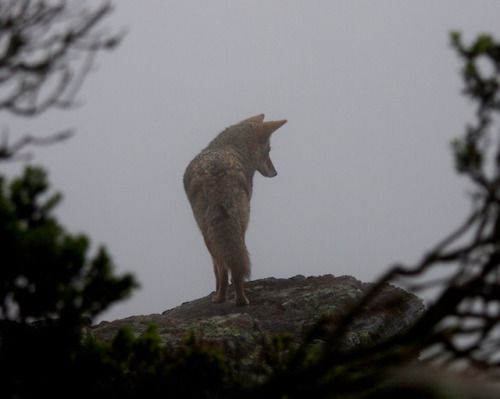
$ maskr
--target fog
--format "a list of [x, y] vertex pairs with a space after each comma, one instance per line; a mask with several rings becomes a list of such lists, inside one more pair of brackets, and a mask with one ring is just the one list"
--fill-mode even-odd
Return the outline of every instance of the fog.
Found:
[[[13, 136], [27, 132], [45, 134], [74, 127], [78, 134], [66, 143], [36, 150], [33, 163], [47, 166], [53, 186], [62, 192], [65, 199], [57, 214], [70, 231], [88, 233], [95, 245], [102, 243], [110, 250], [119, 272], [133, 271], [142, 286], [129, 300], [120, 303], [101, 317], [107, 319], [159, 312], [214, 291], [213, 267], [182, 187], [182, 175], [189, 161], [222, 129], [246, 117], [265, 112], [267, 120], [285, 119], [289, 122], [273, 135], [271, 157], [279, 175], [271, 180], [256, 173], [247, 242], [252, 262], [252, 279], [297, 275], [346, 274], [371, 282], [394, 262], [415, 263], [424, 251], [464, 219], [469, 208], [465, 182], [454, 173], [449, 141], [461, 134], [467, 121], [473, 120], [473, 106], [461, 95], [460, 62], [449, 46], [449, 31], [460, 30], [467, 41], [484, 31], [500, 36], [500, 1], [380, 1], [145, 1], [119, 0], [106, 24], [111, 29], [128, 31], [123, 43], [113, 52], [100, 55], [78, 98], [80, 106], [68, 111], [52, 110], [35, 119], [23, 119], [3, 114], [2, 127], [8, 126]], [[18, 162], [0, 165], [8, 175], [20, 171], [25, 164]]]

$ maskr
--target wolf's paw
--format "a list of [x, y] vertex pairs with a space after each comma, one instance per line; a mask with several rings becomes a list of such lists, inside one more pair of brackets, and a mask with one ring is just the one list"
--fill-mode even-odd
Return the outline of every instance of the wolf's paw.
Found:
[[213, 303], [224, 303], [226, 301], [226, 297], [227, 296], [216, 293], [211, 297], [212, 304]]
[[241, 296], [243, 297], [237, 297], [236, 300], [236, 306], [247, 306], [251, 303], [250, 302], [246, 296]]

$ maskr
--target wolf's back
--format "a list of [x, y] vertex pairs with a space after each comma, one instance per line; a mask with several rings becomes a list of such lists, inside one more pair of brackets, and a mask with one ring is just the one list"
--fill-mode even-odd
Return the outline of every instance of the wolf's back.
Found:
[[212, 149], [208, 148], [195, 157], [188, 166], [184, 175], [184, 187], [189, 200], [197, 223], [203, 235], [206, 244], [214, 260], [233, 273], [248, 277], [250, 270], [250, 263], [244, 239], [249, 217], [249, 204], [251, 193], [251, 181], [246, 174], [244, 165], [235, 153], [229, 149]]

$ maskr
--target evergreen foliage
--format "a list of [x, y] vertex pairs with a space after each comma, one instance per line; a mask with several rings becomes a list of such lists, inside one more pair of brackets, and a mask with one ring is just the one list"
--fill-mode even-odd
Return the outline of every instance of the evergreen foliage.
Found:
[[43, 385], [57, 385], [59, 371], [67, 373], [68, 362], [72, 361], [80, 346], [84, 326], [88, 324], [101, 312], [117, 301], [126, 298], [137, 285], [132, 275], [115, 276], [113, 272], [114, 265], [105, 248], [101, 246], [93, 256], [89, 255], [90, 240], [84, 234], [71, 234], [60, 224], [54, 214], [55, 207], [61, 202], [61, 195], [50, 191], [46, 173], [42, 168], [29, 166], [25, 170], [23, 175], [8, 182], [3, 178], [0, 182], [0, 251], [1, 255], [0, 278], [0, 374], [6, 381], [4, 388], [11, 386], [12, 394]]

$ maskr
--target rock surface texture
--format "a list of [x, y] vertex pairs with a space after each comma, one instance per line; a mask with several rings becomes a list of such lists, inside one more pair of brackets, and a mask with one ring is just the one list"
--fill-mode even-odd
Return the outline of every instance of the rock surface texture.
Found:
[[[135, 334], [140, 335], [152, 324], [156, 324], [163, 342], [174, 345], [193, 333], [201, 341], [219, 346], [235, 355], [248, 355], [258, 350], [263, 336], [286, 333], [292, 336], [295, 342], [300, 343], [303, 332], [313, 325], [323, 316], [334, 316], [344, 311], [364, 295], [371, 285], [347, 276], [336, 277], [329, 275], [314, 277], [306, 277], [299, 275], [288, 279], [266, 278], [246, 283], [246, 291], [251, 304], [245, 307], [237, 307], [231, 299], [231, 290], [228, 302], [221, 304], [213, 304], [208, 296], [188, 302], [159, 314], [133, 316], [111, 322], [102, 322], [91, 329], [96, 337], [106, 340], [111, 339], [121, 327], [129, 326]], [[400, 333], [409, 327], [424, 310], [424, 305], [419, 298], [397, 287], [387, 285], [369, 305], [363, 317], [353, 323], [346, 335], [346, 349], [378, 340]]]

